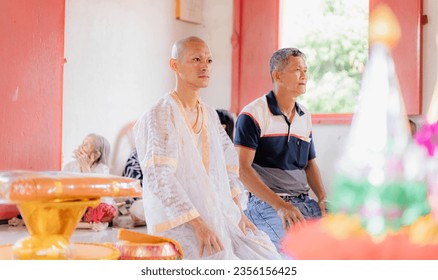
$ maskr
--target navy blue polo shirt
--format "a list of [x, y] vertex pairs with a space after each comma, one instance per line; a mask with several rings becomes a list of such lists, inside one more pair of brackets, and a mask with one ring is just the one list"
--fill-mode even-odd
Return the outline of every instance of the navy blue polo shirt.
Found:
[[310, 160], [316, 157], [314, 145], [312, 137], [312, 129], [311, 116], [305, 107], [297, 103], [295, 104], [296, 113], [291, 123], [282, 113], [279, 107], [274, 93], [272, 91], [267, 94], [255, 100], [243, 108], [237, 119], [234, 143], [234, 145], [255, 150], [255, 157], [252, 165], [266, 185], [268, 185], [274, 192], [282, 194], [298, 195], [309, 192], [309, 188], [304, 170]]

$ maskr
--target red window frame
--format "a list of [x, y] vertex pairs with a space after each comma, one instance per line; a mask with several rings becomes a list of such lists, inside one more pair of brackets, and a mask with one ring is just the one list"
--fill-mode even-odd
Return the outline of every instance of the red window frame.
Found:
[[[279, 30], [279, 20], [280, 0], [234, 0], [233, 32], [232, 39], [232, 84], [231, 111], [237, 114], [246, 104], [270, 90], [272, 86], [268, 71], [268, 62], [271, 55], [278, 48]], [[370, 14], [378, 4], [385, 3], [392, 9], [399, 21], [402, 31], [401, 39], [392, 51], [393, 56], [401, 90], [408, 115], [422, 115], [422, 25], [426, 23], [427, 19], [423, 14], [423, 0], [408, 0], [404, 1], [390, 0], [370, 0]], [[320, 123], [335, 124], [342, 123], [351, 123], [352, 114], [313, 114], [313, 123]]]

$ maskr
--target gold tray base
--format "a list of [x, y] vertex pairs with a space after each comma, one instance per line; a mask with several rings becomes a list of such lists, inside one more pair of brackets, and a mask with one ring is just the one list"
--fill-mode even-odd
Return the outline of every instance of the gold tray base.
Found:
[[[72, 243], [72, 258], [70, 259], [77, 260], [115, 260], [119, 259], [120, 254], [118, 250], [114, 246], [110, 244], [88, 243]], [[0, 260], [14, 260], [13, 245], [7, 244], [9, 245], [0, 245]]]

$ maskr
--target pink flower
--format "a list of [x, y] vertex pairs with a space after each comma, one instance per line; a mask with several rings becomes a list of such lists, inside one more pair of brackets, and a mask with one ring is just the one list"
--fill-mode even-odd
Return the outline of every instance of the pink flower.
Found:
[[429, 156], [433, 157], [436, 149], [438, 148], [438, 122], [434, 123], [435, 124], [430, 124], [426, 121], [424, 125], [422, 126], [421, 130], [416, 133], [414, 137], [417, 144], [426, 148]]

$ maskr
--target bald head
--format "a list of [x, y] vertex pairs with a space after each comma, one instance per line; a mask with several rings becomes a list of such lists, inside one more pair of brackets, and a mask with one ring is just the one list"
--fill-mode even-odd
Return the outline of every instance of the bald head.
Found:
[[178, 60], [182, 58], [188, 44], [194, 42], [200, 42], [205, 43], [203, 40], [198, 37], [194, 36], [190, 36], [190, 37], [185, 38], [175, 42], [172, 48], [171, 58], [174, 59]]

